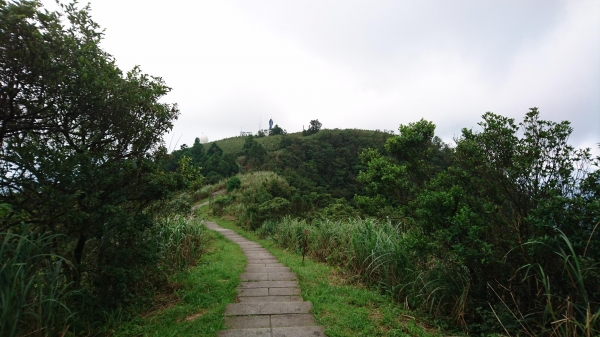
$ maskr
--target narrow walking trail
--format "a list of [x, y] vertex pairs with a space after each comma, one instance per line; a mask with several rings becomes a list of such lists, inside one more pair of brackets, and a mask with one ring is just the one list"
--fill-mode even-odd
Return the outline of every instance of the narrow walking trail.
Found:
[[258, 244], [245, 238], [231, 230], [222, 228], [213, 222], [205, 221], [205, 227], [219, 232], [224, 236], [240, 245], [247, 258], [247, 266], [241, 277], [242, 281], [238, 289], [238, 295], [239, 303], [232, 303], [227, 306], [225, 312], [225, 326], [227, 330], [220, 331], [218, 337], [275, 337], [326, 336], [323, 327], [317, 326], [314, 317], [310, 312], [312, 308], [312, 303], [303, 301], [300, 292], [295, 274], [282, 264], [264, 248]]

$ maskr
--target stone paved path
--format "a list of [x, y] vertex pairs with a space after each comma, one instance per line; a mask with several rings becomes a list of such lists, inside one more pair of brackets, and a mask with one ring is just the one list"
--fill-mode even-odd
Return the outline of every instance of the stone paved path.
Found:
[[310, 312], [313, 304], [302, 300], [298, 286], [296, 276], [289, 268], [278, 262], [276, 258], [260, 245], [241, 236], [231, 230], [221, 228], [216, 223], [207, 221], [204, 225], [208, 228], [219, 232], [226, 237], [239, 244], [247, 257], [247, 265], [245, 271], [241, 276], [242, 281], [238, 289], [238, 303], [229, 304], [225, 311], [225, 325], [227, 330], [220, 331], [218, 337], [298, 337], [309, 336], [313, 337], [326, 336], [322, 327], [317, 326], [313, 316]]

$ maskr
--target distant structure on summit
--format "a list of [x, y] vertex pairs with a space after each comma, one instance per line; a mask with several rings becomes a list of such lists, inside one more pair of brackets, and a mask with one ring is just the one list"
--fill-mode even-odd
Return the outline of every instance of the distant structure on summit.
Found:
[[252, 132], [244, 132], [242, 128], [240, 131], [240, 137], [242, 137], [251, 136], [252, 134]]
[[271, 130], [273, 125], [273, 121], [271, 118], [269, 121], [269, 130]]
[[208, 142], [208, 137], [204, 134], [203, 133], [198, 137], [199, 139], [201, 144], [209, 143]]

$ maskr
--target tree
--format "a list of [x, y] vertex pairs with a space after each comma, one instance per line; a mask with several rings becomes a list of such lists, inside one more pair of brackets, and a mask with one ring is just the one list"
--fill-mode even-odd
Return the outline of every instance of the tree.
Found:
[[356, 196], [355, 201], [360, 207], [370, 213], [374, 210], [382, 211], [383, 202], [387, 197], [387, 204], [404, 208], [410, 204], [421, 190], [435, 174], [446, 169], [450, 161], [450, 152], [448, 148], [439, 138], [434, 136], [435, 126], [432, 122], [422, 119], [417, 122], [399, 126], [399, 135], [388, 138], [385, 146], [388, 156], [381, 155], [378, 151], [371, 149], [364, 149], [360, 156], [362, 162], [369, 168], [359, 173], [358, 180], [365, 185], [366, 190], [372, 196]]
[[204, 147], [200, 142], [200, 138], [196, 137], [193, 145], [190, 149], [190, 153], [192, 157], [193, 163], [197, 164], [201, 163], [205, 154]]
[[267, 152], [262, 145], [257, 142], [252, 135], [251, 135], [246, 138], [242, 150], [240, 154], [246, 157], [244, 163], [247, 167], [246, 169], [256, 168], [262, 165], [267, 154]]
[[232, 191], [241, 187], [241, 183], [240, 179], [236, 176], [232, 177], [227, 181], [227, 183], [226, 188], [227, 186], [227, 192], [232, 192]]
[[163, 173], [157, 160], [163, 157], [162, 136], [172, 128], [172, 121], [178, 117], [177, 105], [158, 102], [170, 90], [160, 78], [143, 74], [138, 67], [125, 74], [115, 65], [115, 60], [99, 46], [103, 35], [98, 25], [90, 19], [89, 6], [79, 10], [74, 4], [62, 5], [60, 12], [47, 12], [40, 9], [40, 3], [27, 1], [11, 2], [0, 0], [0, 140], [0, 204], [7, 204], [11, 211], [0, 219], [0, 229], [11, 229], [27, 221], [33, 230], [63, 234], [65, 238], [55, 249], [70, 250], [76, 267], [71, 275], [74, 281], [106, 301], [121, 301], [133, 279], [135, 267], [151, 260], [151, 246], [146, 247], [141, 234], [154, 224], [143, 212], [152, 202], [168, 196], [173, 190], [182, 186], [182, 180]]
[[[416, 268], [419, 278], [430, 280], [437, 287], [416, 295], [428, 297], [435, 291], [437, 298], [462, 298], [461, 302], [446, 299], [437, 302], [442, 314], [456, 318], [457, 308], [461, 307], [460, 324], [469, 324], [471, 332], [479, 334], [494, 329], [525, 329], [529, 335], [552, 335], [560, 328], [555, 325], [559, 316], [568, 316], [575, 322], [572, 335], [586, 334], [583, 326], [599, 309], [600, 290], [597, 286], [600, 249], [587, 243], [599, 241], [596, 227], [600, 221], [600, 171], [588, 169], [590, 164], [598, 166], [600, 162], [592, 159], [588, 149], [577, 150], [567, 143], [572, 130], [568, 121], [557, 123], [540, 119], [538, 108], [531, 108], [522, 122], [488, 112], [480, 123], [481, 131], [463, 129], [455, 149], [450, 149], [434, 136], [435, 125], [423, 120], [400, 127], [400, 135], [389, 138], [386, 145], [388, 156], [384, 156], [378, 151], [368, 149], [362, 152], [361, 159], [367, 167], [357, 178], [371, 195], [354, 197], [356, 204], [367, 212], [383, 215], [386, 206], [393, 205], [397, 213], [414, 226], [410, 241], [414, 243], [415, 261], [429, 261]], [[528, 318], [512, 316], [511, 312], [518, 312]], [[401, 298], [411, 298], [410, 289]], [[502, 320], [502, 327], [494, 323], [496, 318]], [[442, 275], [435, 265], [444, 267]], [[597, 322], [592, 329], [599, 330]], [[487, 306], [493, 310], [481, 310]]]
[[311, 120], [309, 126], [307, 130], [303, 131], [303, 134], [306, 135], [311, 135], [316, 133], [321, 129], [322, 125], [318, 120]]
[[271, 130], [269, 134], [270, 136], [277, 135], [284, 135], [288, 133], [276, 124]]

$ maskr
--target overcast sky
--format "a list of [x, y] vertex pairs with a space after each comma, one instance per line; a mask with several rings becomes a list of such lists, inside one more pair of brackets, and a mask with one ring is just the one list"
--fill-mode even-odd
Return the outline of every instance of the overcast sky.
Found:
[[448, 143], [464, 127], [477, 129], [482, 114], [489, 111], [521, 120], [530, 107], [539, 107], [543, 118], [555, 121], [570, 120], [574, 129], [570, 142], [579, 147], [596, 147], [600, 140], [600, 0], [482, 1], [348, 1], [169, 0], [90, 0], [93, 19], [107, 30], [102, 47], [115, 57], [118, 65], [125, 71], [139, 64], [144, 72], [162, 77], [173, 90], [163, 101], [179, 104], [182, 113], [165, 143], [191, 144], [200, 133], [205, 133], [211, 141], [238, 135], [240, 130], [257, 132], [260, 121], [265, 129], [270, 118], [289, 132], [301, 131], [312, 119], [318, 119], [327, 128], [398, 129], [399, 125], [425, 118], [437, 124], [436, 133]]

